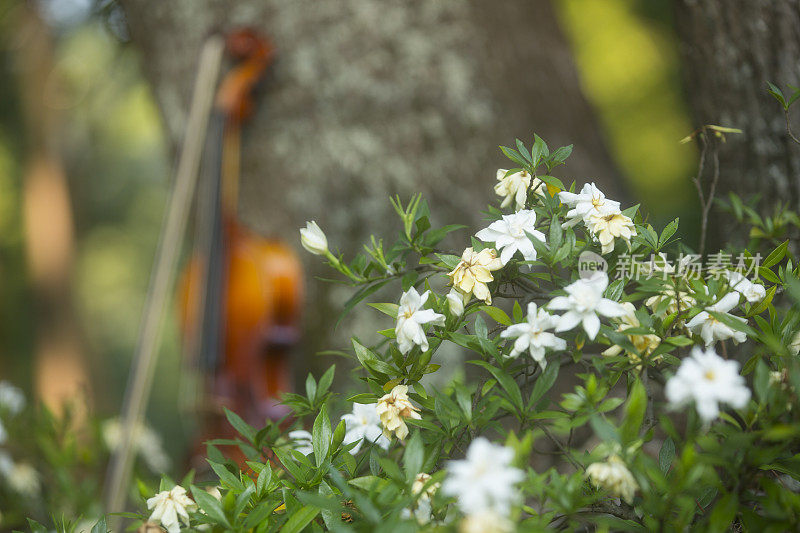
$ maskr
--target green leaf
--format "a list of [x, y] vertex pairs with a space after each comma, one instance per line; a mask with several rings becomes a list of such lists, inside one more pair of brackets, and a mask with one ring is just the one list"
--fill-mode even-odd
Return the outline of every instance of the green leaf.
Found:
[[242, 525], [243, 530], [248, 531], [256, 527], [257, 525], [268, 522], [270, 516], [278, 504], [268, 500], [261, 503], [254, 509], [248, 513], [247, 518]]
[[364, 404], [371, 404], [377, 402], [377, 397], [375, 394], [365, 393], [361, 393], [348, 397], [346, 401], [350, 402]]
[[769, 398], [770, 389], [769, 384], [770, 369], [760, 357], [755, 366], [755, 373], [753, 382], [754, 384], [754, 390], [761, 403], [766, 403]]
[[788, 109], [788, 105], [781, 90], [775, 85], [767, 80], [768, 90], [767, 92], [773, 96], [782, 106], [784, 109]]
[[615, 427], [609, 423], [606, 419], [599, 415], [595, 416], [592, 416], [589, 420], [591, 426], [596, 435], [603, 441], [612, 442], [619, 442], [620, 438], [618, 433]]
[[563, 232], [560, 221], [555, 217], [553, 217], [550, 224], [549, 231], [549, 245], [551, 250], [558, 250], [562, 243]]
[[679, 218], [676, 218], [665, 227], [660, 236], [658, 240], [658, 251], [669, 241], [669, 239], [673, 236], [677, 230], [679, 225]]
[[538, 176], [538, 178], [549, 186], [557, 188], [561, 190], [565, 190], [564, 184], [561, 180], [556, 177], [547, 175]]
[[559, 360], [550, 361], [540, 376], [537, 378], [531, 391], [531, 395], [528, 402], [528, 410], [537, 405], [539, 401], [553, 386], [557, 378], [559, 372], [560, 364]]
[[294, 477], [301, 482], [305, 481], [304, 469], [294, 459], [292, 455], [288, 450], [277, 447], [273, 447], [272, 450], [275, 455], [286, 470]]
[[532, 150], [532, 155], [535, 149], [544, 157], [549, 157], [550, 152], [547, 143], [540, 137], [536, 134], [534, 134], [534, 147]]
[[767, 268], [760, 266], [758, 270], [758, 273], [760, 277], [765, 279], [773, 283], [780, 283], [780, 279], [776, 275], [774, 272]]
[[520, 154], [529, 162], [531, 162], [531, 158], [530, 154], [524, 145], [524, 144], [521, 140], [517, 139], [516, 140], [516, 146]]
[[403, 465], [407, 482], [411, 482], [421, 471], [425, 456], [423, 442], [419, 431], [415, 431], [406, 446], [403, 456]]
[[484, 305], [478, 308], [484, 312], [494, 320], [500, 324], [507, 326], [510, 326], [512, 323], [510, 319], [506, 313], [502, 310], [496, 307]]
[[331, 444], [331, 449], [335, 452], [339, 447], [343, 441], [346, 433], [346, 424], [343, 418], [336, 427], [333, 433]]
[[239, 478], [231, 472], [223, 465], [206, 458], [206, 460], [224, 485], [237, 490], [244, 490], [244, 486]]
[[271, 480], [272, 475], [272, 471], [271, 467], [266, 463], [259, 473], [257, 478], [256, 485], [256, 493], [259, 497], [263, 496]]
[[281, 533], [298, 533], [304, 529], [319, 513], [321, 509], [315, 506], [307, 505], [301, 508], [291, 515], [287, 521], [281, 529]]
[[247, 486], [247, 488], [237, 496], [233, 509], [232, 515], [235, 523], [242, 513], [249, 502], [252, 495], [255, 491], [255, 487], [252, 483]]
[[316, 465], [319, 467], [324, 461], [327, 456], [331, 441], [332, 432], [327, 412], [327, 406], [323, 404], [317, 417], [314, 422], [312, 433], [312, 442]]
[[193, 485], [191, 485], [191, 489], [194, 499], [197, 504], [213, 522], [228, 528], [232, 527], [226, 516], [221, 506], [221, 502], [212, 496], [204, 490]]
[[504, 146], [500, 146], [501, 151], [503, 152], [506, 157], [523, 167], [527, 167], [529, 163], [526, 159], [519, 154], [516, 150]]
[[515, 323], [519, 323], [523, 321], [524, 317], [524, 313], [518, 300], [515, 300], [514, 303], [512, 312], [513, 318]]
[[334, 377], [336, 365], [334, 363], [321, 377], [317, 386], [317, 394], [320, 398], [325, 395], [329, 389], [332, 383]]
[[345, 304], [342, 312], [336, 322], [334, 329], [336, 329], [343, 318], [348, 315], [351, 310], [361, 301], [378, 290], [385, 285], [393, 280], [393, 278], [389, 278], [364, 287], [354, 294]]
[[459, 256], [448, 254], [438, 254], [437, 252], [436, 256], [447, 268], [451, 269], [455, 269], [461, 260]]
[[718, 532], [723, 532], [727, 531], [731, 523], [735, 518], [738, 506], [736, 495], [732, 493], [724, 494], [715, 504], [709, 519], [709, 531]]
[[671, 437], [668, 437], [663, 443], [659, 453], [659, 465], [662, 472], [666, 475], [670, 468], [676, 454], [675, 444]]
[[468, 227], [460, 224], [451, 224], [429, 231], [426, 236], [425, 241], [425, 245], [431, 247], [435, 246], [440, 242], [451, 232]]
[[565, 146], [559, 148], [552, 153], [551, 160], [559, 163], [563, 163], [571, 154], [573, 150], [573, 146], [572, 144]]
[[108, 529], [105, 517], [101, 517], [91, 530], [91, 533], [108, 533]]
[[511, 402], [515, 406], [520, 414], [523, 410], [523, 404], [521, 392], [518, 385], [509, 374], [502, 370], [495, 367], [484, 361], [476, 361], [469, 361], [469, 363], [475, 364], [484, 368], [489, 371], [507, 393]]
[[223, 408], [227, 419], [237, 432], [247, 439], [249, 443], [255, 443], [256, 430], [235, 413], [226, 408]]
[[32, 519], [28, 518], [27, 517], [27, 521], [32, 533], [48, 533], [48, 530], [41, 524]]
[[632, 219], [633, 219], [640, 205], [641, 204], [635, 204], [635, 205], [628, 208], [622, 211], [622, 214]]
[[308, 398], [309, 402], [314, 403], [316, 394], [317, 385], [313, 376], [310, 372], [307, 376], [305, 384], [306, 394]]
[[368, 303], [367, 305], [393, 318], [397, 318], [399, 306], [398, 304], [390, 303]]
[[630, 392], [627, 404], [625, 417], [620, 432], [623, 442], [631, 442], [637, 438], [644, 418], [648, 400], [645, 389], [641, 381], [637, 379], [633, 384]]
[[708, 310], [707, 312], [717, 320], [722, 323], [733, 329], [744, 332], [749, 336], [753, 337], [757, 337], [757, 333], [748, 325], [744, 319], [740, 320], [740, 318], [726, 313]]
[[789, 240], [786, 240], [770, 253], [764, 261], [761, 266], [765, 268], [769, 268], [781, 261], [785, 255], [787, 250]]

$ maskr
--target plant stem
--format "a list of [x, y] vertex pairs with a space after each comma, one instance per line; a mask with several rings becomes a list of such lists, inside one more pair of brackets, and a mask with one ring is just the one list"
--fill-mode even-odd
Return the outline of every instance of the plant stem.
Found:
[[798, 144], [800, 144], [800, 139], [797, 138], [793, 133], [791, 129], [790, 119], [789, 115], [789, 111], [787, 107], [784, 111], [786, 123], [786, 129], [788, 134], [792, 141]]

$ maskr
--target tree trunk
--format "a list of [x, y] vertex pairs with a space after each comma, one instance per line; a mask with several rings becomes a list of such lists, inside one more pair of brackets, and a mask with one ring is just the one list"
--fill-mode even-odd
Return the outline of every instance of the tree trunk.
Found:
[[[399, 227], [387, 198], [397, 193], [405, 200], [418, 191], [431, 203], [435, 224], [468, 223], [473, 232], [482, 221], [481, 211], [492, 200], [496, 168], [509, 165], [496, 146], [513, 143], [516, 136], [530, 144], [534, 130], [553, 146], [575, 143], [575, 151], [567, 167], [570, 176], [589, 176], [613, 194], [620, 194], [617, 171], [607, 151], [591, 109], [582, 94], [571, 55], [549, 2], [517, 0], [493, 3], [481, 1], [385, 2], [378, 0], [253, 0], [232, 2], [225, 0], [122, 0], [132, 40], [142, 53], [144, 68], [154, 88], [173, 143], [181, 139], [200, 43], [213, 31], [224, 31], [242, 25], [253, 26], [271, 38], [278, 49], [278, 60], [260, 98], [257, 112], [243, 133], [242, 183], [240, 189], [240, 215], [247, 224], [267, 234], [278, 235], [298, 247], [298, 228], [315, 218], [326, 232], [330, 243], [348, 253], [356, 252], [371, 232], [391, 240]], [[307, 327], [314, 332], [329, 331], [347, 293], [314, 284], [309, 291]], [[308, 340], [307, 353], [330, 346], [330, 338], [318, 334]], [[319, 265], [318, 259], [303, 255], [309, 265]]]
[[[800, 145], [793, 143], [787, 134], [783, 109], [767, 91], [768, 81], [786, 89], [787, 84], [800, 85], [800, 0], [675, 0], [676, 24], [682, 43], [681, 50], [684, 62], [689, 101], [693, 110], [696, 125], [714, 124], [744, 129], [743, 135], [730, 135], [720, 151], [720, 195], [731, 189], [744, 196], [756, 193], [763, 194], [762, 208], [769, 211], [778, 201], [787, 202], [794, 209], [800, 208]], [[798, 129], [800, 112], [794, 109], [793, 127]]]

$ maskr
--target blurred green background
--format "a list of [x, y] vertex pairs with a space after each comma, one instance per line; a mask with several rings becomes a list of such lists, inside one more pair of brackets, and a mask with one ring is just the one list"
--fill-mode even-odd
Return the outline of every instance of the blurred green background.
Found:
[[[66, 178], [70, 215], [74, 229], [68, 287], [69, 310], [77, 332], [71, 341], [87, 362], [95, 411], [102, 416], [114, 416], [120, 406], [165, 203], [172, 162], [159, 114], [134, 50], [128, 44], [120, 14], [86, 0], [42, 2], [45, 27], [52, 40], [53, 89], [50, 102], [59, 117], [57, 145]], [[608, 143], [635, 196], [657, 227], [680, 215], [684, 231], [692, 231], [693, 198], [689, 183], [696, 157], [694, 147], [677, 143], [691, 130], [680, 79], [676, 44], [667, 0], [566, 0], [556, 3], [560, 20], [569, 38], [586, 95], [597, 110]], [[42, 348], [41, 317], [49, 300], [40, 296], [29, 263], [26, 240], [24, 175], [26, 160], [32, 141], [25, 131], [24, 37], [9, 15], [17, 4], [6, 1], [0, 11], [0, 263], [0, 375], [31, 392], [34, 386], [34, 354]], [[148, 422], [163, 434], [173, 456], [180, 453], [189, 429], [175, 424], [181, 388], [180, 345], [173, 316], [166, 325]], [[508, 140], [486, 139], [495, 145]]]

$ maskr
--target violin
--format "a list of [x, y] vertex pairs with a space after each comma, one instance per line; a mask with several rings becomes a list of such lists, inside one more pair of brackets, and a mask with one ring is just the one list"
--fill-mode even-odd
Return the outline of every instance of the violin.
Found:
[[209, 438], [232, 438], [236, 434], [221, 412], [226, 406], [252, 425], [260, 428], [267, 419], [278, 421], [289, 413], [279, 402], [280, 395], [291, 390], [290, 354], [298, 339], [304, 290], [301, 263], [294, 251], [283, 242], [262, 237], [242, 225], [237, 218], [240, 141], [243, 123], [254, 111], [253, 91], [273, 59], [274, 50], [266, 40], [251, 30], [241, 30], [228, 35], [225, 49], [237, 63], [220, 83], [208, 132], [203, 174], [197, 199], [196, 250], [181, 277], [178, 290], [179, 317], [185, 350], [206, 377], [206, 394], [201, 443]]

